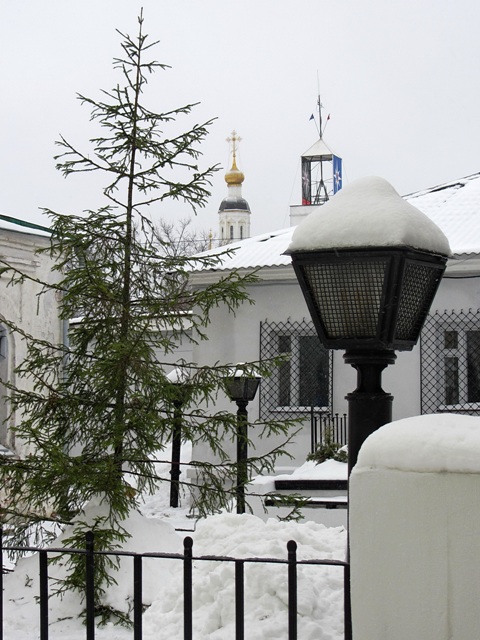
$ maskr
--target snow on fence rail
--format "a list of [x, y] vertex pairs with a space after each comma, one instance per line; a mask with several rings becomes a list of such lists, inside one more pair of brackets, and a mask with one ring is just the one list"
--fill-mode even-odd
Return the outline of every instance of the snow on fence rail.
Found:
[[[38, 599], [40, 640], [49, 640], [49, 610], [48, 605], [49, 593], [48, 554], [79, 554], [85, 556], [85, 640], [95, 640], [95, 621], [94, 583], [95, 557], [103, 555], [131, 557], [133, 564], [133, 640], [143, 640], [142, 617], [144, 609], [142, 600], [143, 570], [143, 559], [148, 558], [177, 559], [183, 563], [183, 604], [184, 640], [192, 640], [194, 624], [193, 613], [193, 561], [201, 561], [235, 563], [235, 640], [245, 640], [244, 622], [245, 609], [244, 604], [244, 569], [246, 564], [262, 563], [267, 564], [283, 564], [287, 566], [286, 577], [288, 584], [288, 640], [297, 640], [297, 566], [302, 565], [325, 565], [343, 567], [344, 591], [344, 640], [351, 640], [350, 583], [350, 567], [347, 561], [324, 559], [297, 560], [297, 543], [291, 539], [287, 544], [287, 558], [239, 558], [211, 555], [193, 556], [193, 539], [186, 536], [183, 542], [183, 554], [150, 552], [139, 554], [132, 552], [118, 550], [113, 552], [97, 551], [94, 547], [94, 536], [92, 532], [87, 532], [85, 538], [85, 549], [60, 548], [16, 547], [3, 545], [3, 532], [0, 528], [0, 549], [3, 568], [3, 552], [18, 551], [38, 554], [39, 562], [39, 590]], [[3, 640], [4, 617], [3, 602], [4, 595], [3, 569], [0, 574], [0, 640]]]

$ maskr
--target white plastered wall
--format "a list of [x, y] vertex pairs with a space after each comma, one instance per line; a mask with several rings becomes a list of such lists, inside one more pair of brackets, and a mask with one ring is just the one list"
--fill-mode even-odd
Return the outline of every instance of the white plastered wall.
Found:
[[[0, 229], [0, 253], [2, 262], [10, 265], [27, 276], [22, 283], [10, 285], [11, 273], [5, 273], [0, 276], [0, 326], [5, 327], [2, 323], [2, 318], [15, 323], [24, 331], [33, 336], [55, 344], [63, 342], [62, 324], [58, 317], [58, 294], [52, 291], [39, 296], [42, 285], [34, 281], [53, 282], [58, 279], [58, 274], [52, 271], [53, 262], [47, 253], [37, 254], [36, 249], [50, 246], [50, 238], [43, 236]], [[18, 334], [6, 327], [6, 341], [5, 360], [2, 364], [2, 373], [12, 383], [19, 383], [15, 378], [15, 369], [27, 356], [26, 341]], [[14, 449], [19, 453], [23, 452], [23, 444], [15, 439], [13, 429], [18, 416], [9, 419], [2, 432], [2, 443]], [[2, 404], [5, 409], [1, 418], [6, 416], [6, 398], [10, 393], [2, 386]], [[30, 383], [24, 380], [20, 382], [26, 389]]]
[[478, 637], [480, 625], [480, 537], [480, 472], [475, 472], [475, 468], [480, 469], [480, 418], [444, 415], [405, 419], [382, 428], [365, 442], [350, 480], [349, 515], [353, 636], [355, 640], [471, 640]]

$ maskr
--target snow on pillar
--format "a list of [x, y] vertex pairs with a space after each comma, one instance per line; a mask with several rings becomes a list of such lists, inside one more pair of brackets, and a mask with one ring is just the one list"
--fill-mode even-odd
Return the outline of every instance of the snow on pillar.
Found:
[[401, 420], [382, 427], [365, 441], [350, 479], [349, 515], [353, 635], [355, 640], [402, 640], [417, 638], [423, 640], [470, 640], [479, 636], [480, 621], [480, 417], [439, 414]]

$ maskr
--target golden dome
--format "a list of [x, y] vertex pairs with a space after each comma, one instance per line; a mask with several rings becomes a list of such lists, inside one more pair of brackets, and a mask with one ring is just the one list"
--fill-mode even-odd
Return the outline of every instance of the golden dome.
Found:
[[241, 185], [244, 180], [244, 174], [237, 168], [236, 164], [236, 160], [235, 155], [233, 159], [232, 168], [225, 175], [225, 180], [228, 185]]

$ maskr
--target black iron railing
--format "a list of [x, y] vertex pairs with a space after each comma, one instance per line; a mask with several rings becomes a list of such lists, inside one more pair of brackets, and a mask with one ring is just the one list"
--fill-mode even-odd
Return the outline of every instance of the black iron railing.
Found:
[[[87, 532], [85, 549], [55, 548], [46, 549], [9, 547], [3, 545], [3, 537], [0, 529], [0, 547], [3, 567], [3, 553], [10, 551], [25, 551], [38, 554], [40, 583], [38, 599], [40, 626], [40, 640], [49, 640], [49, 616], [48, 601], [49, 595], [48, 554], [80, 554], [85, 556], [86, 577], [85, 582], [85, 640], [95, 640], [94, 566], [96, 556], [105, 555], [132, 557], [133, 567], [133, 640], [142, 640], [142, 615], [143, 611], [142, 592], [142, 577], [143, 559], [148, 558], [163, 558], [176, 559], [183, 562], [184, 620], [184, 640], [192, 640], [194, 628], [193, 609], [193, 561], [214, 561], [235, 563], [235, 640], [245, 640], [244, 625], [245, 604], [244, 595], [244, 569], [246, 564], [258, 563], [287, 565], [288, 594], [288, 640], [297, 640], [297, 569], [299, 565], [336, 566], [344, 569], [344, 616], [345, 640], [351, 640], [350, 591], [350, 568], [348, 563], [338, 560], [297, 560], [297, 544], [292, 540], [287, 543], [287, 559], [253, 557], [240, 559], [226, 556], [193, 556], [193, 538], [185, 537], [183, 554], [161, 553], [144, 553], [140, 554], [116, 550], [115, 552], [95, 551], [93, 533]], [[0, 571], [0, 640], [3, 640], [3, 599], [4, 595], [3, 572]]]
[[315, 452], [317, 445], [323, 444], [328, 437], [332, 441], [342, 445], [348, 444], [347, 431], [347, 414], [340, 414], [336, 413], [332, 415], [316, 414], [313, 407], [310, 414], [311, 420], [311, 453]]

